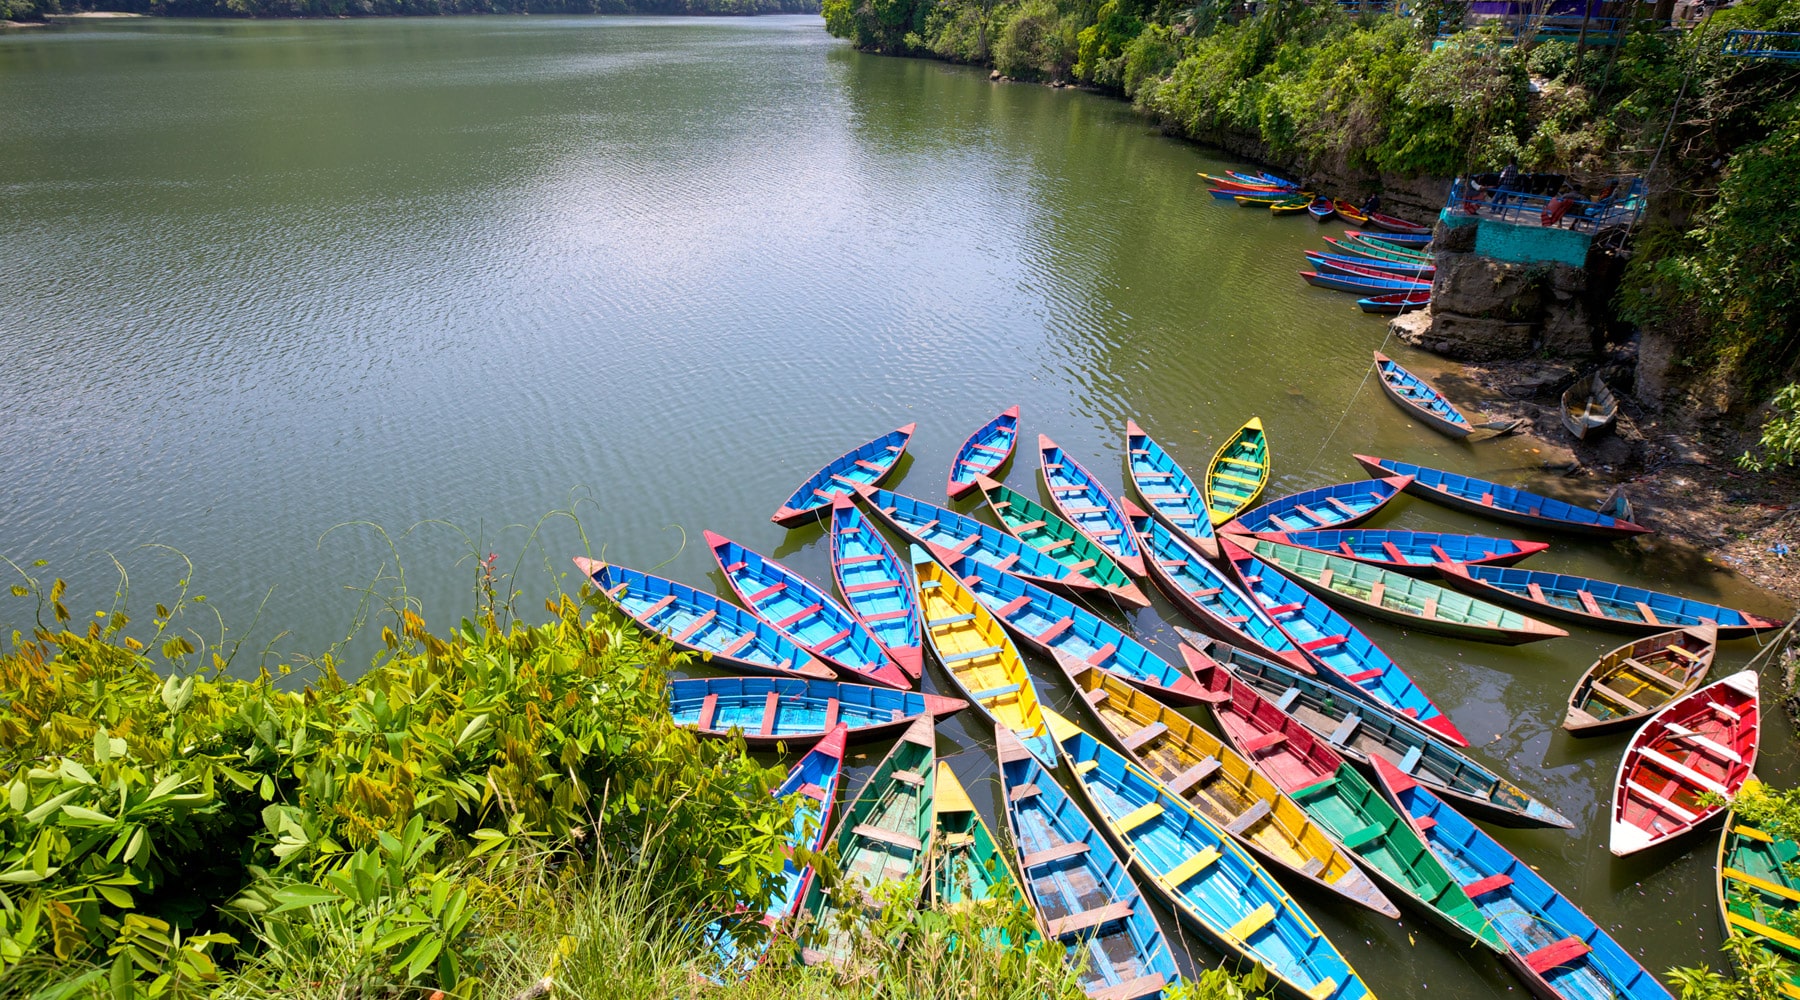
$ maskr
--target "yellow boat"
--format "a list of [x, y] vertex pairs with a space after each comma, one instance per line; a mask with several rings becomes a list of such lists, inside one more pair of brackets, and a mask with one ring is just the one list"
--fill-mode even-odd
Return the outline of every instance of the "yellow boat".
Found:
[[965, 694], [998, 727], [1009, 728], [1046, 767], [1054, 767], [1058, 755], [1043, 716], [1041, 704], [1023, 660], [1001, 624], [964, 584], [916, 544], [909, 550], [928, 642], [941, 665]]
[[1132, 760], [1166, 788], [1262, 858], [1381, 914], [1398, 919], [1399, 911], [1344, 850], [1293, 801], [1237, 751], [1178, 712], [1113, 675], [1061, 654], [1056, 659], [1085, 704]]
[[1269, 448], [1260, 418], [1252, 417], [1227, 440], [1214, 456], [1206, 472], [1204, 485], [1209, 516], [1215, 526], [1222, 525], [1253, 504], [1266, 486], [1269, 475]]

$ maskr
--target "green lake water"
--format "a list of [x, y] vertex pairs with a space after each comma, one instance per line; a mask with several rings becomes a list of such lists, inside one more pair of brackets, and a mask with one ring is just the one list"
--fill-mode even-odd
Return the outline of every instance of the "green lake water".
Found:
[[[1274, 495], [1362, 475], [1351, 452], [1383, 454], [1575, 495], [1599, 492], [1544, 476], [1527, 441], [1455, 445], [1407, 421], [1365, 378], [1386, 326], [1296, 276], [1325, 226], [1212, 201], [1195, 172], [1245, 166], [1158, 135], [1115, 100], [990, 81], [970, 68], [854, 54], [812, 18], [677, 19], [528, 17], [330, 22], [111, 21], [0, 36], [0, 556], [49, 560], [84, 609], [109, 600], [119, 558], [142, 605], [165, 598], [191, 558], [194, 585], [253, 652], [316, 653], [352, 630], [364, 589], [404, 586], [440, 628], [468, 609], [477, 556], [495, 551], [533, 608], [583, 550], [724, 592], [699, 533], [708, 527], [826, 581], [829, 561], [818, 528], [785, 532], [767, 517], [804, 476], [847, 447], [910, 420], [920, 427], [896, 488], [937, 501], [954, 446], [999, 408], [1021, 404], [1026, 448], [1042, 431], [1119, 487], [1127, 416], [1197, 472], [1222, 437], [1254, 413], [1270, 428]], [[1570, 740], [1557, 729], [1569, 685], [1615, 637], [1587, 631], [1517, 650], [1366, 628], [1471, 737], [1473, 751], [1577, 821], [1577, 830], [1498, 833], [1656, 970], [1716, 957], [1709, 839], [1626, 862], [1604, 848], [1606, 800], [1623, 739]], [[1381, 996], [1484, 997], [1524, 991], [1495, 959], [1460, 948], [1410, 916], [1399, 925], [1306, 894], [1299, 897]], [[1786, 616], [1780, 603], [1665, 545], [1571, 541], [1530, 564], [1640, 583]], [[990, 731], [974, 716], [945, 725], [939, 745], [996, 821]], [[1535, 536], [1405, 499], [1374, 525]], [[1770, 721], [1764, 776], [1793, 781], [1791, 732]], [[1173, 609], [1162, 601], [1128, 623], [1171, 656]], [[1047, 701], [1083, 719], [1051, 664], [1036, 663]], [[1454, 367], [1388, 342], [1387, 352], [1431, 375]], [[1036, 457], [1023, 454], [1008, 482], [1031, 491]], [[1721, 671], [1756, 651], [1749, 640], [1726, 647]], [[15, 602], [0, 623], [28, 624], [31, 609]], [[1217, 961], [1204, 943], [1186, 939], [1192, 962]]]

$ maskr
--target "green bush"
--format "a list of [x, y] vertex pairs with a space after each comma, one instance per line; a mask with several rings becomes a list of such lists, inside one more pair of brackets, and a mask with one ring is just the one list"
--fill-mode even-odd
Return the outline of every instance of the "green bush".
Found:
[[1021, 79], [1059, 80], [1067, 77], [1077, 55], [1073, 27], [1066, 24], [1062, 13], [1051, 0], [1024, 0], [997, 29], [994, 50], [994, 65], [1005, 75]]

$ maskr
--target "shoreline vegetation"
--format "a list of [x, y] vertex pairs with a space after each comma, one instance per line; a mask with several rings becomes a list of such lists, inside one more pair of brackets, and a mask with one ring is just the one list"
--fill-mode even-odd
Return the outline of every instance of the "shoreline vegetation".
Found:
[[819, 0], [95, 0], [0, 0], [0, 22], [9, 27], [40, 26], [54, 21], [118, 17], [322, 18], [496, 14], [598, 14], [703, 15], [818, 14]]

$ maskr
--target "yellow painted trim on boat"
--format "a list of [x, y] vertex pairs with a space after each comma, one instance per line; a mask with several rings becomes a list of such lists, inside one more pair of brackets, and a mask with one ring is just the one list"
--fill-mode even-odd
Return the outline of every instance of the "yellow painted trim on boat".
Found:
[[934, 815], [941, 815], [945, 813], [964, 812], [974, 813], [976, 810], [971, 798], [946, 762], [940, 760], [936, 765], [936, 780], [934, 802]]
[[1264, 903], [1225, 932], [1227, 937], [1241, 941], [1260, 930], [1275, 918], [1275, 909], [1270, 903]]
[[1773, 843], [1772, 836], [1756, 828], [1740, 824], [1733, 828], [1733, 833], [1747, 838], [1767, 843]]
[[1164, 811], [1160, 802], [1152, 801], [1113, 822], [1113, 829], [1122, 836], [1126, 835], [1133, 829], [1161, 815]]
[[1740, 928], [1754, 936], [1761, 937], [1800, 952], [1800, 939], [1734, 912], [1728, 912], [1725, 917], [1729, 925]]
[[1194, 855], [1163, 876], [1169, 886], [1177, 889], [1189, 880], [1219, 860], [1222, 856], [1218, 850], [1210, 847]]
[[1730, 867], [1723, 867], [1720, 872], [1722, 877], [1744, 884], [1774, 895], [1794, 901], [1800, 901], [1800, 892], [1788, 886], [1773, 882]]

